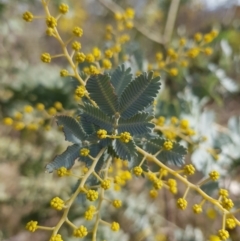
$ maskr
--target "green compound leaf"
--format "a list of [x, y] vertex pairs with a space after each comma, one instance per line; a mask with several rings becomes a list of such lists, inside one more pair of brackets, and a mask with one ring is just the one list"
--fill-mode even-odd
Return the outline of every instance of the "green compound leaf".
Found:
[[126, 131], [130, 133], [132, 135], [139, 135], [152, 132], [151, 131], [154, 126], [155, 125], [149, 122], [153, 117], [148, 115], [147, 113], [141, 112], [142, 113], [137, 113], [137, 114], [130, 118], [125, 120], [125, 119], [120, 118], [118, 125], [118, 129], [119, 133]]
[[129, 84], [125, 89], [120, 98], [119, 109], [119, 111], [121, 115], [121, 117], [125, 118], [129, 118], [131, 117], [140, 111], [143, 111], [145, 107], [148, 107], [153, 101], [159, 91], [161, 83], [160, 82], [160, 77], [157, 77], [153, 79], [152, 80], [153, 72], [148, 73], [150, 74], [144, 73], [131, 82]]
[[122, 93], [126, 86], [130, 83], [132, 79], [131, 68], [126, 68], [124, 64], [120, 65], [122, 66], [118, 66], [118, 67], [112, 74], [111, 78], [111, 82], [115, 89], [115, 91], [118, 97], [120, 97]]
[[118, 139], [115, 139], [113, 142], [113, 150], [115, 151], [119, 158], [130, 161], [132, 157], [133, 159], [135, 155], [136, 156], [137, 156], [136, 147], [135, 149], [135, 144], [131, 139], [128, 143], [124, 143]]
[[47, 164], [46, 169], [47, 172], [51, 173], [55, 170], [61, 167], [65, 167], [68, 169], [70, 169], [73, 165], [75, 161], [79, 156], [79, 152], [81, 147], [81, 145], [77, 144], [73, 144], [75, 145], [69, 146], [66, 150], [66, 151], [59, 155], [55, 157], [53, 161], [51, 163]]
[[87, 82], [86, 89], [87, 89], [92, 100], [94, 100], [102, 111], [111, 116], [115, 114], [117, 111], [118, 107], [118, 103], [117, 96], [112, 85], [110, 81], [110, 76], [106, 74], [104, 75], [101, 74], [97, 75], [91, 76]]
[[96, 132], [99, 128], [97, 126], [83, 118], [80, 119], [80, 124], [81, 124], [85, 132], [89, 135], [94, 134], [92, 133], [96, 133]]
[[113, 128], [111, 119], [102, 111], [98, 108], [90, 104], [86, 103], [83, 104], [85, 105], [81, 105], [80, 108], [80, 109], [84, 112], [80, 114], [80, 117], [84, 120], [93, 124], [108, 131], [112, 131], [112, 127]]
[[59, 126], [63, 125], [63, 129], [65, 136], [65, 140], [69, 141], [75, 144], [79, 143], [86, 138], [86, 134], [82, 127], [77, 121], [77, 120], [72, 117], [68, 116], [57, 116], [57, 122]]
[[154, 155], [159, 151], [162, 149], [162, 151], [157, 155], [157, 159], [164, 163], [171, 163], [177, 166], [182, 166], [184, 163], [184, 157], [187, 153], [187, 149], [180, 145], [179, 143], [173, 142], [173, 147], [172, 149], [168, 151], [163, 149], [163, 145], [166, 140], [158, 137], [159, 138], [157, 138], [151, 140], [147, 140], [145, 145], [144, 147], [145, 151]]

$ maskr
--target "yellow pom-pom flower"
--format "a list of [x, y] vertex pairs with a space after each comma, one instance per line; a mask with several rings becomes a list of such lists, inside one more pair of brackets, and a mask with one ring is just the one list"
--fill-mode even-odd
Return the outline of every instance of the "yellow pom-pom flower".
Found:
[[188, 203], [186, 199], [180, 198], [177, 200], [177, 207], [182, 210], [185, 210], [187, 206]]
[[103, 180], [101, 183], [101, 187], [105, 190], [109, 189], [111, 185], [111, 182], [108, 178], [107, 180]]
[[154, 199], [155, 198], [158, 196], [158, 191], [154, 189], [153, 189], [149, 191], [149, 196]]
[[169, 141], [165, 141], [163, 144], [163, 148], [168, 151], [170, 151], [173, 147], [173, 142], [172, 142], [168, 140]]
[[139, 166], [137, 166], [133, 168], [133, 173], [137, 176], [138, 176], [142, 175], [143, 171], [141, 167]]
[[86, 194], [87, 199], [91, 201], [94, 201], [98, 199], [98, 192], [94, 190], [88, 190]]
[[220, 189], [219, 192], [219, 196], [226, 197], [228, 197], [229, 193], [228, 194], [228, 190], [224, 189]]
[[73, 235], [73, 236], [81, 238], [85, 237], [88, 233], [88, 231], [86, 227], [82, 225], [79, 227], [80, 228], [74, 230]]
[[202, 206], [197, 204], [196, 204], [192, 207], [194, 213], [197, 214], [203, 213], [202, 212]]
[[65, 77], [69, 75], [69, 74], [68, 70], [64, 69], [63, 68], [60, 72], [60, 76], [63, 77]]
[[101, 58], [101, 50], [99, 48], [95, 47], [94, 47], [92, 51], [92, 53], [95, 59], [98, 60]]
[[36, 108], [37, 110], [42, 111], [46, 108], [45, 107], [44, 104], [40, 103], [37, 103]]
[[52, 199], [50, 203], [51, 207], [59, 211], [63, 209], [64, 207], [64, 201], [58, 197], [56, 197]]
[[101, 129], [97, 131], [97, 134], [98, 138], [103, 139], [105, 139], [107, 136], [107, 131], [103, 129]]
[[112, 205], [116, 208], [120, 208], [122, 205], [122, 201], [117, 199], [115, 200], [113, 200]]
[[62, 103], [58, 101], [57, 101], [55, 102], [54, 103], [54, 107], [59, 111], [63, 109]]
[[162, 188], [163, 186], [163, 181], [158, 179], [156, 179], [153, 183], [153, 187], [158, 190]]
[[59, 234], [55, 234], [57, 235], [52, 235], [49, 241], [63, 241], [62, 236]]
[[193, 175], [195, 173], [195, 169], [193, 165], [191, 164], [187, 165], [184, 167], [184, 173], [187, 175]]
[[80, 87], [79, 85], [75, 91], [75, 95], [81, 98], [85, 95], [86, 91], [85, 87], [82, 85]]
[[31, 22], [33, 19], [33, 14], [31, 12], [27, 11], [28, 12], [23, 13], [22, 18], [27, 22]]
[[234, 207], [234, 204], [232, 200], [228, 198], [224, 197], [223, 197], [221, 201], [221, 203], [222, 207], [229, 211], [230, 209]]
[[112, 58], [113, 54], [112, 50], [108, 49], [107, 49], [104, 54], [106, 58]]
[[60, 178], [61, 177], [69, 175], [69, 170], [65, 167], [59, 167], [61, 168], [57, 169], [57, 174]]
[[73, 34], [78, 37], [81, 37], [83, 35], [83, 31], [82, 28], [78, 27], [74, 27], [73, 30]]
[[178, 75], [178, 69], [176, 68], [172, 68], [169, 70], [169, 74], [174, 77]]
[[222, 241], [223, 239], [223, 241], [228, 239], [229, 237], [229, 232], [226, 230], [222, 229], [218, 231], [218, 236], [219, 236]]
[[210, 55], [213, 53], [213, 49], [209, 47], [205, 48], [204, 51], [205, 55], [209, 56]]
[[52, 116], [56, 115], [57, 111], [56, 108], [52, 107], [50, 107], [47, 112], [48, 112], [48, 114]]
[[112, 232], [113, 231], [119, 231], [120, 227], [119, 223], [115, 222], [114, 221], [111, 225]]
[[13, 119], [9, 117], [7, 117], [3, 119], [3, 123], [6, 125], [11, 126], [13, 123]]
[[111, 69], [112, 65], [111, 61], [107, 59], [103, 59], [102, 62], [102, 64], [103, 68], [107, 69]]
[[63, 3], [59, 5], [59, 9], [60, 13], [65, 14], [69, 11], [69, 6], [66, 4]]
[[86, 57], [84, 53], [81, 52], [77, 52], [75, 56], [75, 60], [79, 63], [80, 63], [84, 62]]
[[83, 156], [88, 156], [90, 151], [90, 150], [86, 148], [82, 148], [80, 151], [80, 155]]
[[132, 140], [131, 134], [128, 132], [124, 132], [120, 134], [120, 140], [125, 143], [127, 143], [131, 140]]
[[74, 41], [71, 46], [73, 50], [78, 51], [81, 49], [81, 43], [77, 41]]
[[85, 61], [91, 63], [95, 61], [94, 55], [91, 53], [90, 53], [86, 55]]
[[50, 63], [51, 61], [51, 57], [49, 53], [43, 53], [41, 56], [41, 61], [45, 63]]
[[135, 12], [133, 8], [127, 8], [125, 11], [125, 16], [130, 19], [133, 19], [135, 14]]
[[31, 221], [26, 224], [26, 229], [31, 232], [35, 232], [36, 231], [38, 222], [36, 221]]
[[220, 175], [217, 171], [211, 171], [209, 174], [210, 179], [214, 181], [217, 181], [219, 179]]
[[198, 42], [202, 40], [202, 34], [200, 33], [196, 33], [194, 36], [194, 40]]
[[236, 227], [236, 223], [234, 219], [232, 218], [227, 218], [226, 220], [226, 224], [227, 228], [232, 229], [234, 229]]
[[53, 28], [57, 26], [57, 19], [55, 17], [51, 16], [50, 16], [46, 18], [46, 25], [51, 28]]

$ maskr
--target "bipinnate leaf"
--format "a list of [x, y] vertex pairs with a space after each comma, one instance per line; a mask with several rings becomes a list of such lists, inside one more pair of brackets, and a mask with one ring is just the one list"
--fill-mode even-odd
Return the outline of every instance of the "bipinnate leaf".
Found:
[[79, 144], [75, 144], [70, 146], [63, 152], [63, 153], [55, 157], [53, 161], [51, 163], [47, 164], [46, 169], [47, 172], [51, 173], [55, 170], [61, 167], [66, 167], [64, 168], [70, 169], [73, 165], [75, 161], [79, 156], [79, 152], [81, 147]]
[[125, 143], [118, 139], [115, 139], [113, 142], [113, 150], [115, 151], [119, 158], [130, 161], [135, 156], [137, 156], [137, 154], [134, 142], [131, 140], [127, 143]]
[[86, 89], [87, 89], [92, 100], [94, 100], [100, 109], [107, 114], [111, 116], [115, 114], [117, 111], [118, 107], [118, 103], [117, 96], [112, 85], [110, 81], [110, 76], [107, 74], [101, 74], [97, 75], [91, 76], [87, 82]]
[[118, 125], [118, 132], [120, 133], [126, 131], [130, 133], [132, 135], [139, 135], [149, 133], [151, 132], [153, 127], [155, 125], [149, 122], [153, 117], [148, 115], [147, 113], [141, 112], [140, 112], [128, 119], [124, 119], [120, 118]]
[[56, 117], [58, 125], [61, 126], [63, 126], [63, 130], [65, 135], [65, 140], [69, 141], [75, 144], [77, 143], [81, 143], [82, 139], [83, 141], [86, 136], [86, 134], [84, 131], [82, 127], [77, 121], [77, 120], [72, 117], [61, 115], [63, 116], [58, 116]]
[[167, 150], [163, 149], [163, 145], [166, 140], [158, 137], [158, 138], [153, 139], [151, 140], [147, 140], [144, 147], [145, 151], [154, 155], [159, 151], [161, 150], [161, 152], [157, 155], [157, 159], [164, 163], [169, 163], [173, 164], [177, 166], [180, 166], [184, 164], [184, 157], [187, 153], [187, 149], [182, 146], [178, 143], [177, 142], [173, 142], [173, 147], [171, 150]]
[[119, 66], [118, 67], [112, 74], [111, 77], [111, 82], [115, 89], [115, 91], [118, 97], [120, 97], [122, 93], [126, 86], [130, 83], [132, 79], [131, 68], [126, 68], [124, 64], [123, 64]]
[[86, 103], [83, 104], [85, 105], [80, 105], [80, 110], [81, 108], [82, 112], [80, 115], [81, 118], [86, 121], [94, 124], [95, 125], [108, 131], [112, 131], [112, 122], [109, 116], [106, 115], [103, 111], [96, 107], [90, 104]]
[[151, 78], [153, 77], [153, 72], [148, 73], [150, 74], [144, 73], [139, 76], [128, 84], [128, 85], [124, 90], [120, 98], [119, 109], [119, 114], [120, 112], [122, 118], [129, 118], [141, 111], [143, 111], [145, 107], [147, 107], [151, 104], [158, 93], [160, 88], [160, 77]]
[[96, 125], [90, 122], [83, 118], [81, 118], [80, 121], [80, 123], [84, 130], [88, 135], [90, 135], [94, 133], [96, 133], [96, 132], [98, 128]]

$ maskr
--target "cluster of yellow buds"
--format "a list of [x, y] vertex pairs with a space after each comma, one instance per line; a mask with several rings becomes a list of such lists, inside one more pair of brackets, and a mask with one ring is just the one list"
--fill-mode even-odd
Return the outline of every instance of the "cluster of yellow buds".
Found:
[[56, 197], [52, 199], [50, 203], [51, 207], [59, 211], [63, 209], [64, 207], [64, 201], [58, 197]]
[[124, 132], [120, 134], [120, 140], [125, 143], [127, 143], [131, 140], [132, 140], [131, 134], [128, 132]]
[[88, 232], [87, 228], [85, 226], [81, 225], [80, 227], [74, 230], [73, 235], [73, 236], [77, 237], [82, 238], [86, 236], [87, 236]]
[[193, 38], [195, 40], [190, 48], [187, 48], [187, 38], [182, 38], [179, 40], [178, 49], [168, 48], [165, 55], [161, 52], [156, 52], [155, 57], [155, 63], [149, 63], [148, 70], [153, 70], [159, 75], [161, 71], [166, 73], [170, 76], [175, 77], [179, 75], [179, 67], [184, 68], [188, 66], [192, 59], [197, 57], [200, 53], [204, 53], [207, 56], [212, 55], [213, 51], [211, 47], [206, 47], [206, 44], [208, 44], [214, 40], [218, 34], [218, 31], [212, 30], [211, 32], [204, 35], [203, 37], [201, 33], [196, 33]]
[[90, 205], [84, 214], [84, 218], [87, 220], [92, 220], [94, 215], [96, 211], [96, 207], [92, 205], [91, 206]]
[[98, 199], [98, 192], [94, 190], [90, 190], [92, 189], [88, 190], [86, 193], [86, 196], [89, 201], [94, 201]]

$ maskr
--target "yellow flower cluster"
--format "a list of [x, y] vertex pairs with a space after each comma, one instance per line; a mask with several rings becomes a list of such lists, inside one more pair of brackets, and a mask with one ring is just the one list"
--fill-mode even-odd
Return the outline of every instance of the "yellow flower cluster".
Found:
[[77, 37], [81, 37], [83, 35], [83, 31], [82, 28], [81, 28], [77, 26], [75, 28], [74, 26], [72, 33], [73, 31], [73, 34]]
[[209, 178], [210, 176], [211, 180], [215, 181], [219, 179], [220, 176], [218, 172], [216, 171], [212, 171], [209, 173]]
[[59, 177], [68, 176], [70, 173], [69, 169], [68, 171], [66, 167], [59, 167], [61, 168], [57, 169], [57, 174]]
[[51, 57], [49, 53], [43, 53], [41, 56], [41, 58], [42, 62], [46, 63], [50, 63], [51, 61]]
[[52, 199], [50, 203], [51, 207], [59, 211], [63, 209], [64, 207], [64, 201], [58, 197], [56, 197]]
[[137, 166], [133, 168], [133, 173], [137, 176], [141, 176], [143, 172], [142, 168], [139, 166]]
[[185, 165], [184, 168], [184, 173], [187, 175], [193, 175], [195, 173], [195, 169], [193, 165], [191, 164], [187, 165]]
[[227, 228], [232, 229], [234, 229], [236, 227], [236, 223], [234, 219], [232, 218], [227, 218], [226, 220], [226, 224]]
[[132, 140], [131, 134], [128, 132], [124, 132], [120, 134], [120, 140], [125, 143], [127, 143], [131, 140]]
[[69, 6], [66, 4], [63, 3], [59, 5], [59, 9], [60, 13], [65, 14], [69, 11]]
[[87, 220], [92, 220], [94, 215], [96, 211], [96, 207], [92, 205], [90, 205], [84, 214], [84, 218]]
[[81, 43], [77, 41], [74, 41], [71, 46], [73, 50], [78, 51], [81, 49]]
[[59, 234], [55, 234], [57, 235], [52, 235], [49, 241], [63, 241], [62, 236]]
[[115, 200], [113, 200], [112, 205], [116, 208], [120, 208], [122, 205], [122, 201], [117, 199]]
[[227, 240], [229, 237], [229, 232], [226, 230], [222, 229], [218, 231], [218, 236], [219, 236], [221, 240]]
[[86, 196], [88, 200], [93, 201], [97, 200], [98, 198], [98, 192], [94, 190], [91, 190], [91, 189], [87, 191]]
[[22, 18], [27, 22], [31, 22], [33, 19], [33, 14], [30, 12], [28, 11], [24, 13], [23, 14]]
[[222, 207], [229, 211], [232, 207], [233, 209], [234, 204], [232, 200], [226, 197], [223, 197], [221, 201], [221, 203]]
[[105, 139], [107, 136], [107, 131], [103, 129], [101, 129], [97, 131], [97, 134], [98, 138], [103, 139]]
[[86, 57], [84, 53], [81, 52], [77, 52], [75, 56], [75, 60], [79, 63], [80, 63], [84, 62]]
[[168, 140], [169, 141], [165, 141], [163, 144], [163, 146], [164, 150], [171, 151], [169, 150], [173, 149], [173, 143], [172, 142]]
[[85, 226], [81, 225], [79, 228], [74, 230], [73, 235], [73, 236], [77, 237], [82, 238], [86, 236], [87, 236], [88, 232], [87, 228]]
[[109, 189], [111, 186], [111, 180], [107, 179], [105, 181], [104, 179], [101, 183], [101, 187], [105, 190]]
[[46, 18], [46, 25], [51, 28], [53, 28], [57, 26], [57, 19], [55, 17], [51, 16], [50, 16]]
[[84, 96], [86, 92], [86, 90], [84, 86], [82, 84], [80, 87], [79, 85], [75, 91], [75, 95], [79, 97], [80, 98], [84, 97]]
[[177, 207], [182, 210], [185, 210], [187, 206], [188, 203], [186, 199], [182, 198], [179, 198], [177, 201]]
[[86, 148], [82, 148], [80, 151], [80, 155], [83, 156], [88, 156], [90, 151], [90, 150]]
[[31, 221], [26, 224], [26, 229], [31, 232], [35, 232], [38, 227], [37, 226], [38, 222], [36, 221]]
[[162, 188], [163, 186], [163, 181], [159, 179], [155, 179], [157, 180], [154, 180], [153, 185], [154, 188], [158, 190]]
[[203, 213], [202, 212], [202, 206], [198, 204], [195, 204], [192, 208], [194, 213], [197, 214]]
[[115, 222], [114, 221], [111, 225], [111, 229], [114, 231], [119, 231], [120, 227], [119, 223]]

